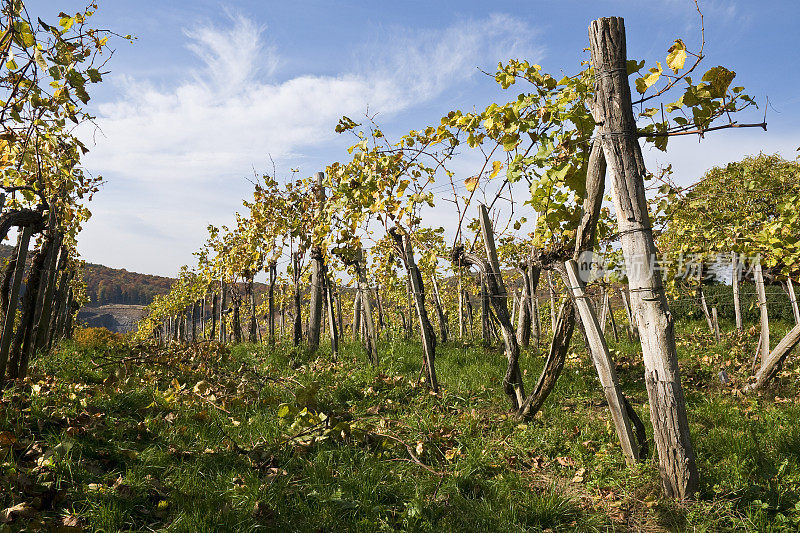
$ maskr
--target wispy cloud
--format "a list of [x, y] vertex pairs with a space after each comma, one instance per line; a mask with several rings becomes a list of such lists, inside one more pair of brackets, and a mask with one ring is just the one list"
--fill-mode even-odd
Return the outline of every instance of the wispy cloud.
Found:
[[[148, 227], [130, 227], [128, 246], [110, 260], [104, 240], [114, 238], [111, 231], [120, 220], [135, 221], [142, 204], [160, 207], [159, 217], [163, 225], [197, 229], [190, 235], [176, 231], [170, 256], [181, 255], [191, 262], [191, 253], [203, 239], [206, 223], [227, 220], [247, 190], [241, 178], [266, 165], [268, 154], [279, 160], [284, 168], [294, 165], [312, 151], [317, 159], [345, 157], [333, 128], [341, 115], [359, 116], [368, 108], [386, 120], [436, 98], [476, 75], [476, 67], [492, 69], [499, 60], [541, 52], [532, 42], [535, 30], [505, 15], [492, 15], [480, 20], [465, 19], [439, 30], [414, 30], [392, 27], [382, 36], [383, 44], [337, 75], [304, 74], [278, 81], [275, 77], [282, 60], [277, 46], [265, 40], [265, 26], [238, 13], [229, 13], [223, 23], [199, 25], [186, 29], [187, 46], [196, 56], [199, 63], [176, 73], [176, 82], [170, 87], [157, 86], [147, 79], [120, 77], [120, 98], [98, 105], [97, 114], [102, 133], [84, 162], [91, 171], [103, 174], [110, 182], [108, 194], [99, 194], [96, 218], [89, 222], [81, 248], [90, 259], [161, 273], [177, 268], [178, 264], [165, 265], [157, 249], [165, 244], [147, 239]], [[114, 193], [113, 183], [123, 181], [136, 195]], [[190, 191], [195, 201], [185, 201]]]

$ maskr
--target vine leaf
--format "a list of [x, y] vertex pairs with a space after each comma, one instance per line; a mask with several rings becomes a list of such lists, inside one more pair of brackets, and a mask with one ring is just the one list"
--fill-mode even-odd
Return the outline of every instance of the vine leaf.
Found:
[[681, 39], [677, 39], [671, 47], [669, 48], [666, 60], [667, 65], [673, 72], [677, 74], [679, 70], [683, 68], [687, 57], [686, 47]]

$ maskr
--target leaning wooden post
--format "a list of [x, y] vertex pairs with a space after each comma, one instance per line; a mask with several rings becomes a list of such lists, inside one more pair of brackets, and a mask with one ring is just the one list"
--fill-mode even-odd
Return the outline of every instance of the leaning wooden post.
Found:
[[739, 289], [739, 285], [741, 270], [737, 252], [732, 252], [731, 257], [732, 271], [731, 276], [732, 282], [733, 298], [736, 326], [737, 331], [741, 332], [743, 329], [742, 315], [741, 311]]
[[[507, 292], [504, 283], [495, 244], [493, 228], [485, 205], [480, 204], [478, 208], [482, 235], [489, 265], [491, 272], [483, 272], [486, 282], [484, 287], [492, 298], [492, 305], [496, 311], [497, 317], [500, 323], [508, 365], [504, 381], [504, 385], [507, 390], [513, 390], [518, 409], [523, 406], [525, 398], [522, 375], [520, 371], [518, 362], [519, 356], [519, 346], [508, 314], [507, 299]], [[489, 291], [491, 281], [495, 287]]]
[[626, 461], [630, 465], [636, 463], [639, 459], [639, 451], [625, 406], [625, 401], [620, 389], [614, 363], [612, 359], [593, 308], [585, 293], [582, 281], [579, 277], [577, 263], [573, 260], [568, 260], [565, 265], [570, 284], [569, 288], [582, 322], [587, 337], [591, 355], [607, 401]]
[[2, 333], [0, 340], [0, 391], [2, 391], [4, 382], [13, 333], [14, 324], [17, 310], [21, 283], [24, 275], [25, 267], [25, 262], [32, 230], [32, 226], [25, 226], [20, 233], [15, 268], [11, 284], [10, 296], [8, 302], [8, 307], [5, 311]]
[[697, 290], [698, 295], [701, 303], [701, 308], [705, 317], [710, 332], [713, 333], [714, 331], [713, 322], [709, 310], [703, 289], [703, 281], [704, 277], [702, 261], [699, 270], [699, 284]]
[[608, 313], [609, 319], [611, 324], [615, 342], [619, 342], [619, 334], [614, 315], [614, 311], [612, 307], [610, 298], [608, 294], [606, 295], [608, 307]]
[[680, 499], [692, 496], [697, 490], [699, 476], [690, 435], [674, 337], [673, 322], [660, 278], [653, 265], [657, 251], [654, 243], [648, 210], [644, 181], [647, 173], [637, 138], [636, 120], [633, 113], [628, 78], [624, 22], [621, 17], [600, 18], [591, 23], [589, 30], [592, 60], [595, 72], [595, 98], [593, 113], [595, 121], [601, 125], [600, 135], [606, 160], [614, 181], [613, 196], [634, 309], [637, 314], [654, 435], [658, 451], [662, 481], [667, 495]]
[[800, 311], [793, 286], [792, 278], [787, 277], [786, 284], [787, 291], [794, 316], [796, 324], [800, 324]]
[[435, 270], [432, 276], [432, 283], [434, 300], [434, 304], [439, 322], [440, 336], [440, 341], [445, 344], [448, 340], [448, 329], [449, 325], [447, 319], [447, 315], [445, 314], [444, 307], [441, 297], [436, 275]]
[[[436, 336], [427, 313], [425, 291], [421, 274], [415, 260], [413, 247], [410, 235], [396, 228], [390, 228], [389, 233], [394, 241], [396, 250], [402, 257], [411, 285], [413, 299], [419, 323], [424, 357], [423, 361], [428, 385], [433, 392], [439, 392], [439, 387], [435, 367]], [[409, 314], [409, 321], [413, 320]]]
[[789, 353], [792, 349], [800, 343], [800, 324], [797, 324], [778, 344], [775, 348], [764, 361], [761, 368], [756, 375], [756, 382], [749, 387], [752, 389], [759, 389], [775, 377]]
[[600, 323], [601, 332], [604, 334], [608, 316], [608, 307], [609, 297], [607, 289], [604, 287], [602, 291], [602, 303], [600, 317], [599, 321]]
[[761, 339], [760, 346], [760, 352], [762, 368], [770, 353], [770, 339], [769, 320], [763, 275], [759, 257], [757, 257], [754, 269], [754, 279], [756, 287], [757, 297], [757, 301], [760, 312]]

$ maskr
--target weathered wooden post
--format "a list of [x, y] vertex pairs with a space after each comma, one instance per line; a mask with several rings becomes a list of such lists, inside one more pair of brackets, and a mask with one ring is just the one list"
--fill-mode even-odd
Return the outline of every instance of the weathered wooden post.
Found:
[[[424, 366], [428, 385], [434, 392], [438, 392], [439, 388], [435, 368], [436, 337], [428, 316], [425, 304], [426, 303], [424, 286], [421, 274], [416, 264], [410, 235], [406, 232], [402, 232], [397, 228], [392, 228], [388, 231], [394, 242], [395, 248], [401, 256], [406, 268], [408, 278], [411, 284], [412, 293], [420, 328], [424, 359]], [[409, 314], [409, 323], [412, 320]]]
[[788, 294], [794, 317], [796, 324], [800, 324], [800, 309], [798, 308], [798, 304], [795, 292], [793, 286], [793, 282], [791, 278], [787, 276], [786, 285], [786, 289]]
[[739, 285], [741, 270], [737, 252], [732, 252], [731, 257], [731, 261], [732, 271], [731, 275], [732, 281], [733, 299], [736, 325], [736, 329], [740, 332], [743, 330], [743, 326], [740, 302]]
[[356, 273], [356, 277], [361, 297], [361, 304], [364, 314], [364, 325], [366, 329], [367, 342], [366, 342], [369, 359], [373, 366], [377, 366], [379, 361], [377, 346], [377, 336], [369, 288], [364, 267], [364, 259], [363, 250], [359, 249], [357, 258], [354, 263]]
[[[309, 351], [313, 354], [317, 350], [319, 346], [322, 322], [323, 304], [323, 284], [324, 258], [322, 249], [318, 245], [314, 245], [311, 250], [311, 282], [308, 341], [309, 347]], [[315, 176], [316, 183], [314, 188], [317, 202], [316, 216], [318, 219], [322, 215], [325, 198], [325, 193], [323, 185], [324, 172], [317, 172]]]
[[760, 258], [756, 258], [756, 262], [754, 266], [754, 279], [756, 287], [757, 297], [757, 302], [760, 312], [761, 339], [759, 344], [761, 361], [763, 367], [770, 353], [770, 339], [769, 320], [764, 281], [760, 260]]
[[601, 125], [600, 137], [607, 164], [614, 181], [613, 196], [631, 293], [638, 321], [655, 443], [658, 450], [661, 475], [666, 495], [680, 499], [692, 496], [697, 489], [699, 477], [690, 435], [674, 337], [673, 322], [660, 278], [653, 265], [657, 251], [654, 244], [643, 179], [647, 174], [638, 142], [636, 122], [633, 112], [627, 72], [627, 61], [624, 22], [622, 18], [612, 17], [594, 20], [589, 27], [592, 62], [595, 72], [595, 99], [593, 113], [595, 121]]
[[2, 333], [0, 340], [0, 391], [2, 391], [6, 373], [6, 368], [11, 346], [17, 309], [19, 302], [20, 287], [24, 275], [25, 267], [25, 262], [32, 230], [31, 226], [26, 226], [20, 231], [18, 239], [16, 262], [11, 283], [8, 306], [5, 310]]
[[615, 367], [592, 306], [586, 294], [578, 272], [577, 264], [573, 259], [565, 263], [566, 272], [570, 282], [570, 291], [581, 318], [588, 341], [590, 352], [607, 401], [622, 449], [628, 464], [633, 464], [639, 460], [639, 451], [625, 406], [625, 400], [620, 389]]
[[718, 320], [718, 316], [716, 307], [712, 307], [711, 311], [712, 313], [713, 330], [714, 332], [716, 342], [719, 343], [720, 341], [720, 333]]

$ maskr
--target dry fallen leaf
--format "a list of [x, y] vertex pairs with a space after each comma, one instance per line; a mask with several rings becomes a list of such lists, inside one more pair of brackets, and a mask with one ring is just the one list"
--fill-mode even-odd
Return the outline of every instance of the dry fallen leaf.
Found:
[[22, 503], [6, 509], [0, 513], [0, 523], [9, 524], [19, 518], [30, 518], [35, 514], [35, 510], [28, 502], [22, 502]]
[[561, 466], [566, 467], [570, 467], [575, 466], [575, 462], [572, 458], [568, 457], [557, 457], [556, 460]]

